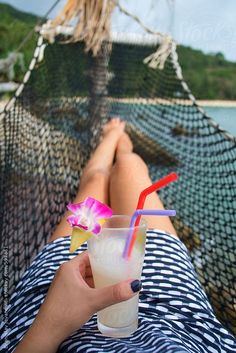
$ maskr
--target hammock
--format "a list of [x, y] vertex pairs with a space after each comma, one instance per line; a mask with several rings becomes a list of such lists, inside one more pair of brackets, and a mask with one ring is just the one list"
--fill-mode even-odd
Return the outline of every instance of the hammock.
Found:
[[163, 70], [151, 68], [142, 61], [156, 50], [156, 44], [152, 41], [116, 40], [110, 53], [105, 42], [96, 58], [84, 53], [84, 46], [80, 43], [62, 45], [57, 41], [49, 46], [40, 36], [37, 47], [23, 83], [0, 117], [0, 218], [2, 274], [1, 280], [2, 298], [1, 314], [6, 315], [6, 304], [19, 278], [45, 243], [63, 215], [66, 205], [75, 196], [80, 179], [81, 171], [99, 140], [101, 125], [112, 115], [118, 115], [127, 122], [127, 129], [134, 143], [135, 149], [148, 164], [153, 182], [173, 171], [179, 173], [179, 180], [160, 191], [159, 195], [168, 209], [176, 209], [177, 215], [174, 220], [174, 225], [180, 237], [188, 248], [200, 281], [204, 287], [217, 316], [227, 328], [236, 334], [236, 269], [235, 265], [236, 247], [236, 140], [225, 132], [199, 107], [183, 79], [175, 50], [170, 55]]

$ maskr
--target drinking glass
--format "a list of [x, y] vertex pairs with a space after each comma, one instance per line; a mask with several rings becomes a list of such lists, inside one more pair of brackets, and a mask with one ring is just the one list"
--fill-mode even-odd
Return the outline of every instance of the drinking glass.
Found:
[[[145, 251], [146, 235], [146, 223], [143, 219], [138, 226], [131, 229], [135, 231], [136, 239], [130, 258], [126, 259], [122, 256], [127, 238], [130, 228], [129, 228], [131, 217], [122, 215], [115, 215], [106, 221], [102, 228], [102, 232], [97, 236], [91, 237], [88, 241], [88, 251], [94, 280], [95, 288], [100, 288], [112, 285], [124, 280], [131, 279], [140, 279], [142, 270]], [[137, 294], [136, 296], [128, 300], [111, 306], [98, 312], [98, 328], [104, 335], [112, 337], [125, 337], [130, 335], [135, 332], [138, 326], [138, 302], [139, 298]]]

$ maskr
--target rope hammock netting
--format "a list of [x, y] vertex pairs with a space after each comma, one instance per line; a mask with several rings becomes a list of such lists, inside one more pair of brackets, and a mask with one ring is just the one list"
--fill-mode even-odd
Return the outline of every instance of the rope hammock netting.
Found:
[[[217, 316], [227, 328], [236, 334], [236, 140], [218, 126], [197, 104], [182, 76], [175, 45], [169, 46], [161, 65], [159, 60], [164, 45], [157, 46], [157, 36], [151, 37], [144, 42], [138, 38], [113, 37], [112, 46], [109, 37], [101, 35], [96, 42], [80, 28], [73, 32], [80, 37], [80, 30], [84, 33], [85, 44], [77, 41], [68, 35], [57, 34], [52, 45], [40, 35], [32, 61], [21, 86], [0, 116], [0, 220], [2, 269], [1, 274], [2, 301], [1, 312], [4, 316], [5, 306], [19, 278], [45, 243], [63, 215], [66, 206], [75, 196], [82, 169], [99, 140], [101, 125], [112, 115], [118, 115], [127, 122], [127, 129], [133, 141], [135, 149], [148, 164], [153, 182], [173, 171], [179, 174], [179, 182], [173, 183], [159, 193], [166, 207], [178, 211], [173, 223], [179, 235], [188, 248], [200, 281], [208, 296]], [[142, 62], [153, 54], [159, 63], [156, 68]], [[54, 25], [66, 24], [65, 18], [60, 14]], [[109, 3], [108, 22], [114, 4]], [[79, 5], [87, 3], [87, 10], [92, 2], [82, 0]], [[102, 1], [97, 1], [96, 6], [102, 6]], [[108, 35], [106, 24], [102, 27]], [[79, 25], [86, 24], [84, 19]]]

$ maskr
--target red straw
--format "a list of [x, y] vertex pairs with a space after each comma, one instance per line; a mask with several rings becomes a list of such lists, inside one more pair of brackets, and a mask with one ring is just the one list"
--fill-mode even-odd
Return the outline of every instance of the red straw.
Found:
[[[155, 191], [156, 191], [164, 187], [170, 183], [171, 182], [175, 181], [178, 177], [178, 175], [177, 174], [173, 172], [166, 176], [147, 188], [143, 190], [140, 194], [138, 202], [136, 209], [143, 209], [145, 201], [147, 196]], [[135, 242], [136, 236], [135, 231], [134, 230], [133, 234], [128, 253], [128, 257], [130, 256]], [[135, 223], [135, 227], [137, 227], [138, 226], [140, 222], [141, 216], [138, 216]]]

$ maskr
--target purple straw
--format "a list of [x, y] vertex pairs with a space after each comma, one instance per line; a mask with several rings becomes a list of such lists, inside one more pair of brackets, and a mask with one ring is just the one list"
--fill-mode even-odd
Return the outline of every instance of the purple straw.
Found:
[[137, 209], [133, 214], [131, 218], [130, 227], [126, 242], [123, 254], [123, 258], [128, 258], [128, 252], [131, 241], [132, 240], [133, 230], [137, 217], [141, 216], [142, 215], [147, 215], [166, 216], [174, 216], [176, 215], [176, 211], [174, 210], [147, 210]]

